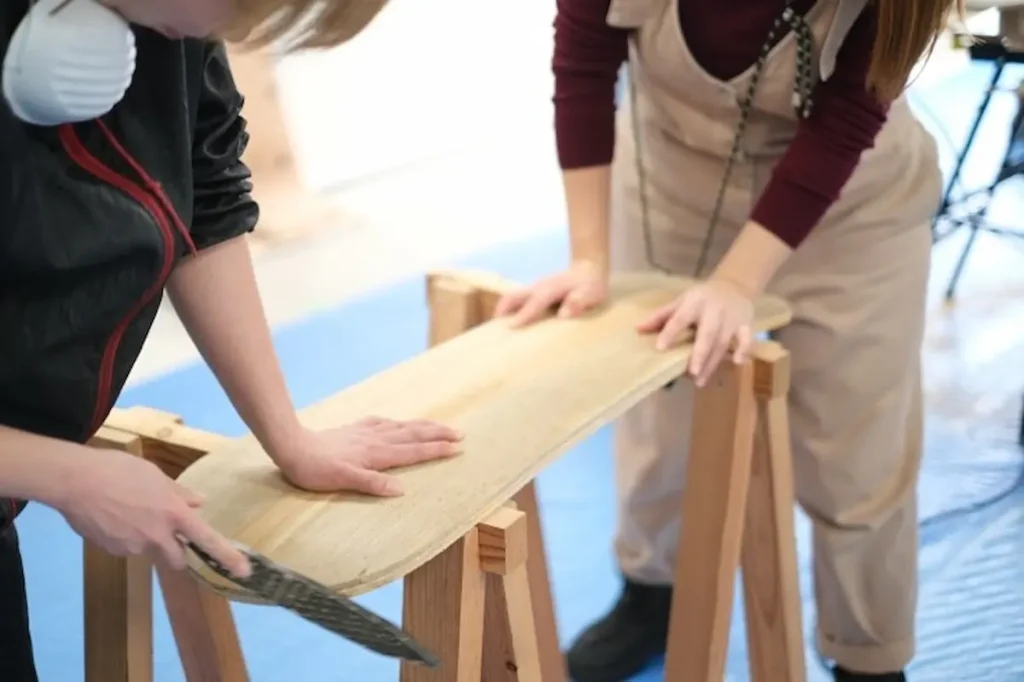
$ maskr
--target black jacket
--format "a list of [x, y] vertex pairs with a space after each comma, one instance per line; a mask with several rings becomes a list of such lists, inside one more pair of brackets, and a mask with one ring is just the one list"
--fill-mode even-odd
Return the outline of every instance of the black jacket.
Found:
[[[176, 263], [191, 252], [252, 231], [259, 213], [250, 195], [250, 173], [240, 159], [247, 142], [241, 97], [234, 86], [223, 46], [196, 40], [172, 41], [146, 29], [136, 29], [138, 54], [135, 78], [124, 100], [102, 120], [55, 128], [40, 128], [20, 122], [3, 101], [0, 111], [0, 424], [84, 443], [105, 419], [137, 358], [158, 309], [165, 284]], [[14, 0], [0, 5], [0, 30], [4, 51], [27, 8], [26, 0]]]

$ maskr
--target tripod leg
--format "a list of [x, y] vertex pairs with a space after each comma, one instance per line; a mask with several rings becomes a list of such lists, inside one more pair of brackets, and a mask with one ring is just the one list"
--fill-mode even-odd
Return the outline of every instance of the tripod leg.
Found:
[[969, 255], [972, 250], [980, 229], [978, 219], [972, 219], [969, 227], [970, 231], [967, 241], [962, 250], [959, 257], [946, 289], [945, 296], [946, 301], [951, 301], [955, 296], [955, 291]]
[[[1005, 66], [1005, 60], [999, 59], [996, 63], [991, 79], [974, 121], [966, 139], [963, 150], [958, 158], [952, 175], [933, 225], [933, 236], [939, 222], [951, 204], [951, 195], [956, 182], [958, 182], [965, 160], [970, 151], [987, 109], [1000, 80]], [[992, 193], [1001, 180], [1013, 142], [1012, 138], [1000, 167], [999, 175], [988, 189], [986, 203], [986, 207], [970, 218], [969, 225], [970, 233], [959, 257], [946, 289], [945, 296], [946, 301], [951, 301], [955, 296], [956, 288], [968, 258], [973, 248], [982, 224], [987, 213], [987, 202], [991, 201]]]
[[[970, 152], [974, 141], [1002, 75], [1005, 65], [1005, 59], [998, 59], [995, 64], [992, 75], [962, 149], [957, 158], [932, 225], [933, 243], [940, 239], [938, 227], [953, 202], [953, 192], [959, 181], [966, 159]], [[950, 302], [955, 296], [955, 290], [977, 235], [978, 227], [977, 220], [970, 223], [971, 233], [958, 261], [946, 290], [945, 299]]]
[[979, 107], [974, 120], [969, 130], [962, 149], [958, 156], [945, 190], [937, 215], [936, 221], [944, 214], [952, 202], [952, 194], [961, 174], [965, 162], [986, 113], [992, 97], [997, 88], [1005, 66], [1005, 60], [1000, 59], [996, 61], [994, 70]]
[[1018, 439], [1018, 443], [1022, 446], [1024, 446], [1024, 401], [1022, 401], [1022, 407], [1020, 421]]

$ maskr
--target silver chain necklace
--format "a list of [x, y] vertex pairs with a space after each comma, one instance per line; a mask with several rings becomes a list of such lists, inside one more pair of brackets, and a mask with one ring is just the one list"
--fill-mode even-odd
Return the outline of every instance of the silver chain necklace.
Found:
[[[693, 276], [698, 279], [703, 272], [720, 218], [729, 181], [735, 165], [741, 154], [742, 144], [753, 106], [756, 91], [769, 55], [777, 43], [780, 30], [786, 28], [794, 33], [797, 51], [797, 64], [792, 103], [798, 118], [808, 118], [812, 108], [812, 91], [814, 84], [814, 40], [809, 26], [804, 17], [792, 8], [793, 0], [786, 0], [786, 6], [771, 28], [759, 52], [755, 67], [740, 107], [740, 115], [735, 128], [733, 145], [725, 166], [724, 176], [719, 188], [715, 203]], [[652, 268], [670, 274], [679, 274], [657, 263], [653, 248], [647, 191], [646, 173], [643, 162], [637, 91], [633, 64], [629, 65], [628, 80], [631, 103], [632, 132], [634, 137], [636, 170], [638, 181], [643, 236], [646, 259]], [[636, 53], [636, 33], [631, 38]]]

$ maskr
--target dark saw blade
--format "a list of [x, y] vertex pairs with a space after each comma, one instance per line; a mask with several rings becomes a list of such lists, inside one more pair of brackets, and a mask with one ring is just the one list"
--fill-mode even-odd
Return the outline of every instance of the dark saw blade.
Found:
[[291, 611], [305, 619], [381, 655], [421, 663], [434, 668], [440, 663], [437, 658], [397, 626], [342, 595], [333, 592], [323, 585], [275, 563], [251, 549], [238, 547], [251, 561], [252, 573], [248, 578], [237, 578], [202, 549], [188, 542], [187, 547], [193, 552], [215, 573], [267, 601]]

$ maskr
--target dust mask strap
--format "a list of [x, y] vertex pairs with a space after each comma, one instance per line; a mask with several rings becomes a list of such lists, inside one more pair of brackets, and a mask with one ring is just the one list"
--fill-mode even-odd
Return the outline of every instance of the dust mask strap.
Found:
[[121, 16], [94, 0], [37, 0], [16, 29], [4, 58], [2, 76], [3, 94], [14, 115], [28, 123], [41, 126], [52, 126], [94, 119], [108, 113], [124, 96], [133, 79], [136, 57], [135, 38], [130, 26]]

